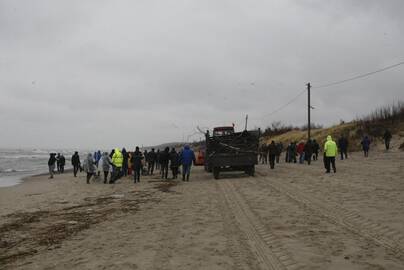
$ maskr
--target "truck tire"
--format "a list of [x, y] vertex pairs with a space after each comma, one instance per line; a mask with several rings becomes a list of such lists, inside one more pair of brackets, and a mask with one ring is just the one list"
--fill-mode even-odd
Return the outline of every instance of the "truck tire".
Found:
[[214, 167], [213, 169], [213, 173], [214, 177], [216, 180], [219, 179], [220, 172], [220, 168], [218, 167]]
[[253, 176], [255, 175], [255, 166], [253, 165], [252, 167], [251, 165], [250, 174], [248, 175]]
[[255, 165], [246, 167], [245, 172], [247, 174], [250, 176], [254, 176], [255, 172], [255, 167], [253, 166]]

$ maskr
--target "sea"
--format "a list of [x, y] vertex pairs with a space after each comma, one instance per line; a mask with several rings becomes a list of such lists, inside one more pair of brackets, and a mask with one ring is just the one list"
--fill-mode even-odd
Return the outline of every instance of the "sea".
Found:
[[0, 187], [12, 186], [21, 183], [22, 179], [29, 176], [40, 174], [49, 172], [47, 163], [49, 158], [49, 153], [60, 153], [64, 155], [66, 159], [66, 163], [65, 170], [71, 168], [70, 160], [71, 156], [74, 152], [74, 150], [64, 149], [65, 150], [43, 149], [0, 149]]

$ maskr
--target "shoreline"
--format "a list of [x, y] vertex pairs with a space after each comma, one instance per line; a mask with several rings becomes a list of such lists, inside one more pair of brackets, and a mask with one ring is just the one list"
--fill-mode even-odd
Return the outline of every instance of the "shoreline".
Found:
[[[18, 175], [13, 175], [0, 177], [0, 189], [3, 188], [7, 188], [17, 186], [23, 184], [27, 181], [33, 180], [31, 179], [45, 176], [49, 175], [49, 172], [41, 171], [32, 171], [34, 172]], [[69, 173], [70, 173], [74, 170], [71, 168], [64, 170], [64, 174]], [[56, 173], [55, 173], [55, 175], [60, 175]]]

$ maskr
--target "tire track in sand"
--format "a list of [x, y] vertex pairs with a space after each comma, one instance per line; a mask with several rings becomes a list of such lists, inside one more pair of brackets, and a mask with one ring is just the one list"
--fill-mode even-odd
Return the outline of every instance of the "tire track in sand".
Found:
[[236, 190], [229, 180], [220, 180], [218, 183], [223, 195], [236, 219], [239, 227], [246, 237], [251, 249], [255, 255], [262, 269], [283, 270], [293, 270], [301, 268], [290, 256], [273, 234], [267, 231], [259, 219], [251, 210], [243, 198]]
[[318, 198], [314, 198], [311, 194], [308, 194], [298, 188], [291, 185], [287, 185], [271, 178], [267, 177], [268, 176], [259, 172], [257, 174], [263, 177], [261, 183], [270, 187], [287, 196], [294, 201], [318, 213], [331, 221], [335, 224], [341, 226], [355, 234], [365, 238], [379, 245], [392, 252], [395, 257], [400, 258], [404, 257], [404, 249], [400, 242], [404, 240], [404, 236], [400, 233], [384, 225], [379, 224], [369, 219], [362, 216], [358, 213], [354, 211], [346, 209], [336, 204]]
[[234, 261], [234, 268], [232, 268], [236, 270], [253, 269], [259, 269], [256, 259], [251, 250], [247, 248], [248, 246], [247, 240], [237, 224], [237, 221], [230, 208], [228, 201], [222, 195], [219, 185], [217, 181], [215, 181], [215, 185], [217, 196], [219, 210], [222, 216], [223, 222], [223, 228], [227, 241], [226, 245], [231, 257]]
[[178, 201], [178, 196], [185, 196], [188, 194], [184, 192], [186, 186], [182, 183], [179, 183], [175, 188], [175, 192], [179, 194], [173, 194], [168, 197], [164, 202], [160, 208], [162, 215], [166, 215], [169, 217], [167, 221], [167, 226], [160, 228], [159, 237], [159, 248], [156, 252], [153, 260], [151, 269], [170, 269], [170, 261], [173, 255], [175, 245], [175, 241], [180, 233], [180, 227], [178, 223], [180, 222], [181, 216], [177, 209], [173, 207]]

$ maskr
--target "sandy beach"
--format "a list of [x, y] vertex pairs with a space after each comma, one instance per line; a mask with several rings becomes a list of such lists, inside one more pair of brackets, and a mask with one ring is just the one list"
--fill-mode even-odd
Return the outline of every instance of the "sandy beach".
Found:
[[369, 158], [364, 159], [361, 153], [352, 153], [348, 160], [337, 161], [337, 174], [325, 175], [322, 161], [315, 161], [311, 166], [305, 165], [279, 163], [273, 171], [267, 165], [258, 165], [255, 178], [238, 173], [223, 174], [222, 180], [215, 180], [200, 167], [194, 168], [191, 182], [173, 181], [161, 181], [158, 176], [148, 176], [141, 179], [141, 183], [134, 185], [130, 178], [120, 180], [116, 185], [107, 185], [97, 182], [87, 185], [83, 173], [75, 179], [71, 174], [57, 175], [52, 181], [45, 176], [33, 177], [16, 186], [0, 188], [0, 269], [346, 269], [404, 269], [404, 152], [395, 149], [389, 152], [379, 150], [371, 152]]

